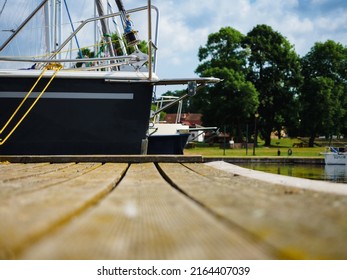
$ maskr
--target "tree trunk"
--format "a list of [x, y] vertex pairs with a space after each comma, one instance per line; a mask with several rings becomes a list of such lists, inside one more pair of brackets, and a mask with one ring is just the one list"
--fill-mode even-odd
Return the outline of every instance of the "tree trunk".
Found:
[[270, 128], [265, 127], [262, 131], [262, 135], [264, 139], [264, 146], [269, 147], [271, 146], [271, 135], [272, 129]]
[[314, 145], [315, 135], [311, 135], [309, 139], [309, 147], [314, 147]]
[[265, 140], [264, 146], [269, 147], [271, 146], [271, 134], [266, 135], [264, 138], [264, 142]]

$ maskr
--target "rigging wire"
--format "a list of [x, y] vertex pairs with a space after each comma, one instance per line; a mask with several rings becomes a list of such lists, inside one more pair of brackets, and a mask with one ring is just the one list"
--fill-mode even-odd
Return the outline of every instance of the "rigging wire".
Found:
[[0, 14], [0, 18], [4, 10], [7, 3], [7, 0], [5, 0], [5, 1], [1, 9]]
[[[127, 51], [124, 43], [122, 39], [122, 36], [117, 23], [114, 17], [113, 16], [112, 21], [116, 30], [117, 37], [119, 38], [119, 42], [123, 53], [125, 55], [127, 55]], [[111, 13], [113, 13], [113, 10], [111, 5], [108, 0], [107, 2], [108, 10]]]
[[[67, 13], [70, 23], [71, 27], [73, 32], [75, 32], [75, 30], [71, 17], [68, 7], [66, 0], [64, 0], [64, 2]], [[75, 38], [76, 43], [79, 51], [79, 55], [82, 59], [83, 55], [81, 49], [79, 45], [78, 38], [77, 40], [77, 36], [74, 36]]]

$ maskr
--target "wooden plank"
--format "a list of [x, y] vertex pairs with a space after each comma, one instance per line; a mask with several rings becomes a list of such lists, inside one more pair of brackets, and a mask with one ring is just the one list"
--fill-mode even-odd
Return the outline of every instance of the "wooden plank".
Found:
[[143, 164], [132, 164], [126, 175], [117, 187], [106, 197], [96, 205], [52, 234], [48, 235], [25, 251], [20, 257], [24, 259], [148, 259], [265, 259], [274, 257], [272, 249], [255, 242], [242, 232], [222, 222], [183, 194], [170, 186], [160, 175], [152, 162]]
[[196, 155], [189, 156], [181, 155], [42, 155], [38, 156], [36, 155], [4, 156], [0, 156], [0, 162], [3, 161], [14, 163], [40, 163], [44, 162], [59, 163], [82, 162], [99, 162], [104, 163], [108, 162], [119, 163], [135, 163], [158, 162], [185, 163], [187, 162], [202, 163], [202, 156]]
[[61, 169], [67, 168], [70, 166], [74, 164], [75, 163], [60, 164], [56, 164], [52, 165], [52, 164], [47, 163], [45, 164], [22, 164], [15, 166], [13, 166], [4, 172], [0, 172], [0, 183], [1, 183], [12, 180], [35, 176], [42, 174], [59, 171]]
[[5, 259], [16, 258], [26, 247], [63, 224], [68, 222], [79, 214], [98, 202], [113, 189], [120, 179], [128, 166], [127, 164], [105, 164], [82, 175], [55, 185], [35, 191], [1, 200], [0, 209], [0, 219], [1, 223], [0, 232], [0, 259]]
[[159, 165], [165, 173], [181, 190], [224, 220], [243, 228], [254, 235], [259, 241], [268, 243], [278, 250], [281, 258], [290, 259], [347, 259], [347, 244], [345, 240], [347, 233], [347, 221], [346, 217], [347, 205], [347, 197], [345, 196], [322, 193], [277, 185], [227, 173], [207, 166], [196, 164], [177, 165], [164, 163]]
[[238, 157], [234, 156], [230, 157], [223, 156], [217, 157], [203, 157], [199, 155], [45, 155], [41, 156], [33, 155], [10, 155], [6, 156], [0, 155], [0, 162], [21, 163], [41, 163], [45, 162], [56, 163], [85, 162], [99, 162], [104, 163], [108, 162], [121, 163], [137, 163], [154, 162], [183, 163], [203, 163], [217, 161], [222, 161], [232, 163], [247, 163], [251, 162], [255, 163], [259, 162], [276, 163], [299, 164], [317, 164], [324, 165], [324, 159], [322, 156], [318, 157], [298, 157], [292, 156], [288, 157], [274, 156], [273, 157], [255, 156], [251, 157], [247, 156], [242, 156]]
[[71, 163], [69, 164], [51, 164], [40, 167], [40, 163], [38, 168], [33, 167], [25, 172], [19, 171], [15, 168], [5, 176], [2, 176], [7, 179], [0, 180], [0, 201], [12, 196], [16, 196], [52, 186], [82, 175], [102, 165], [99, 163], [78, 163], [80, 164]]
[[48, 165], [51, 163], [47, 162], [33, 164], [15, 163], [5, 162], [1, 162], [0, 165], [0, 176], [6, 175], [5, 174], [9, 171], [13, 171], [11, 170], [16, 169], [18, 172], [24, 170], [35, 168], [40, 168], [46, 165]]

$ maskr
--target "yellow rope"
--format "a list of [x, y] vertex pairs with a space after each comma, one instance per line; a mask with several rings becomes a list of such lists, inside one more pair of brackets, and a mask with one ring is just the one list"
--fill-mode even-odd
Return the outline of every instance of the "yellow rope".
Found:
[[12, 120], [14, 117], [18, 112], [27, 99], [31, 94], [34, 89], [43, 76], [44, 74], [47, 70], [47, 68], [44, 68], [42, 72], [37, 80], [30, 90], [26, 95], [20, 104], [12, 115], [7, 122], [0, 131], [0, 134], [5, 130], [8, 125]]
[[[47, 89], [48, 87], [61, 69], [62, 68], [61, 64], [59, 67], [57, 64], [53, 66], [56, 67], [54, 73], [40, 94], [39, 94], [35, 100], [29, 108], [22, 117], [8, 134], [4, 139], [0, 141], [0, 145], [3, 145], [12, 134], [17, 128], [29, 113]], [[49, 65], [45, 67], [45, 68], [34, 85], [21, 103], [21, 105], [17, 108], [16, 112], [12, 115], [11, 119], [7, 122], [6, 127], [8, 124], [16, 113], [17, 113], [19, 109], [23, 104], [29, 95], [30, 95], [34, 88], [42, 77], [44, 73], [48, 68]]]

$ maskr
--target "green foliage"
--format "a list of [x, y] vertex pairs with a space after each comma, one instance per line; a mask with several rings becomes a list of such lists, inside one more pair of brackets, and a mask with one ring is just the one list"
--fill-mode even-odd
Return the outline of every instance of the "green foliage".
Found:
[[[167, 114], [166, 112], [160, 112], [159, 115], [159, 121], [164, 121]], [[151, 107], [151, 111], [154, 112], [158, 109], [159, 109], [156, 104], [152, 104]]]
[[197, 112], [203, 113], [203, 125], [227, 127], [237, 141], [243, 138], [246, 125], [250, 131], [254, 131], [255, 112], [260, 115], [257, 121], [257, 127], [267, 147], [271, 144], [271, 133], [284, 128], [294, 136], [309, 136], [311, 147], [316, 136], [321, 135], [329, 136], [347, 134], [347, 49], [340, 44], [330, 40], [323, 43], [316, 43], [307, 55], [300, 59], [290, 42], [282, 35], [266, 25], [257, 25], [245, 36], [238, 31], [230, 27], [221, 28], [218, 32], [209, 35], [206, 45], [200, 48], [198, 54], [200, 64], [195, 71], [200, 75], [217, 77], [224, 80], [213, 87], [208, 87], [189, 102], [190, 106]]
[[302, 58], [302, 71], [304, 78], [304, 83], [301, 89], [300, 101], [302, 105], [302, 109], [300, 113], [301, 123], [302, 129], [306, 131], [310, 137], [310, 146], [313, 146], [314, 140], [317, 135], [323, 135], [327, 136], [338, 135], [342, 133], [346, 133], [346, 124], [347, 116], [346, 112], [347, 100], [346, 94], [347, 90], [347, 74], [346, 70], [347, 58], [347, 49], [340, 44], [330, 40], [323, 43], [316, 43], [308, 54]]
[[[186, 98], [182, 100], [182, 112], [198, 112], [191, 108], [191, 98]], [[187, 93], [186, 90], [177, 90], [175, 91], [169, 91], [162, 95], [163, 96], [167, 96], [180, 97], [186, 94]], [[172, 114], [176, 114], [178, 109], [178, 103], [166, 109], [166, 113]]]
[[[117, 55], [125, 55], [121, 46], [121, 44], [122, 40], [119, 38], [118, 34], [114, 33], [111, 36], [113, 45]], [[143, 40], [139, 42], [137, 46], [139, 50], [143, 53], [148, 53], [148, 46], [146, 41]], [[130, 54], [136, 51], [134, 46], [125, 46], [126, 51], [129, 55]], [[127, 40], [123, 39], [124, 42]]]
[[[105, 50], [107, 43], [105, 43], [102, 39], [99, 46], [99, 50], [96, 54], [88, 48], [81, 48], [81, 49], [80, 53], [82, 54], [82, 57], [88, 57], [92, 58], [95, 57], [99, 57], [103, 55], [105, 55]], [[125, 55], [121, 46], [122, 41], [119, 37], [117, 33], [113, 33], [111, 36], [113, 47], [117, 56]], [[137, 48], [143, 53], [147, 54], [148, 52], [148, 46], [147, 42], [143, 40], [144, 41], [140, 41], [137, 45]], [[125, 50], [127, 54], [130, 54], [135, 52], [136, 51], [135, 46], [125, 46]], [[76, 63], [76, 68], [82, 67], [83, 63]], [[77, 58], [81, 58], [80, 54], [79, 54]]]
[[[88, 48], [81, 48], [80, 53], [77, 58], [80, 58], [87, 57], [91, 58], [95, 55], [93, 51], [92, 51]], [[76, 67], [78, 68], [82, 67], [83, 63], [76, 63]], [[82, 57], [81, 56], [82, 53]]]
[[[288, 149], [292, 149], [292, 156], [297, 157], [323, 157], [320, 153], [324, 152], [325, 150], [324, 146], [311, 148], [307, 147], [298, 148], [293, 146], [294, 143], [298, 142], [298, 139], [284, 138], [280, 140], [276, 139], [272, 139], [271, 146], [264, 146], [263, 142], [259, 143], [258, 147], [255, 150], [255, 155], [262, 157], [277, 157], [277, 152], [279, 148], [282, 156], [288, 156]], [[238, 157], [242, 156], [253, 157], [252, 148], [248, 148], [248, 155], [246, 155], [246, 148], [236, 148], [223, 150], [219, 145], [210, 146], [206, 144], [202, 143], [197, 143], [195, 148], [190, 149], [186, 148], [184, 151], [184, 155], [199, 155], [207, 157], [223, 157], [224, 155], [228, 157]]]
[[280, 131], [282, 127], [287, 125], [291, 118], [293, 112], [297, 106], [296, 97], [298, 93], [298, 88], [301, 84], [300, 63], [299, 57], [294, 50], [286, 38], [279, 33], [273, 30], [270, 26], [264, 25], [258, 25], [249, 32], [243, 41], [244, 47], [250, 49], [248, 79], [254, 84], [259, 94], [260, 103], [258, 110], [260, 117], [259, 128], [266, 145], [270, 145], [270, 140], [271, 134], [274, 129]]
[[244, 125], [246, 120], [256, 112], [259, 102], [258, 93], [253, 84], [247, 81], [246, 77], [248, 72], [247, 65], [247, 61], [248, 51], [242, 48], [242, 41], [244, 37], [240, 32], [230, 27], [224, 27], [219, 32], [209, 35], [207, 44], [199, 49], [199, 58], [202, 63], [198, 67], [196, 72], [203, 76], [214, 76], [223, 80], [213, 87], [209, 88], [194, 98], [199, 100], [194, 102], [201, 105], [201, 112], [203, 116], [204, 125], [211, 126], [222, 126], [228, 123], [230, 133], [232, 128], [236, 128], [233, 132], [238, 139], [242, 138], [241, 130]]

